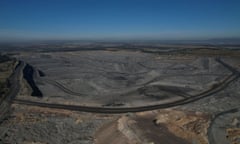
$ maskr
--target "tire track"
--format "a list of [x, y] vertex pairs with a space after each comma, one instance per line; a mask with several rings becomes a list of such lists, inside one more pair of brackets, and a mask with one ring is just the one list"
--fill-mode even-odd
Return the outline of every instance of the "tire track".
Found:
[[65, 87], [61, 84], [58, 82], [52, 80], [46, 79], [43, 80], [50, 84], [55, 86], [56, 87], [60, 89], [66, 93], [71, 95], [80, 96], [84, 96], [85, 95], [86, 97], [87, 94], [80, 93], [72, 91], [69, 89]]

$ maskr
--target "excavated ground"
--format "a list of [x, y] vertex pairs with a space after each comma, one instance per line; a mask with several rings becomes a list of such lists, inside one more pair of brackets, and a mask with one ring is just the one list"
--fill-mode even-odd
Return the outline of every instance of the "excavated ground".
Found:
[[[189, 99], [203, 93], [209, 93], [207, 96], [197, 101], [191, 101], [184, 105], [180, 105], [166, 109], [155, 110], [145, 112], [118, 114], [99, 114], [65, 110], [45, 108], [34, 106], [16, 104], [12, 104], [10, 116], [0, 124], [0, 143], [47, 144], [45, 143], [58, 144], [90, 144], [94, 143], [99, 144], [106, 144], [110, 143], [123, 144], [145, 143], [152, 144], [165, 143], [188, 144], [192, 143], [197, 144], [221, 144], [240, 143], [239, 139], [240, 117], [239, 111], [240, 99], [240, 82], [237, 71], [240, 71], [240, 55], [238, 51], [232, 56], [227, 53], [214, 51], [214, 54], [209, 54], [207, 50], [199, 54], [194, 51], [194, 54], [164, 54], [156, 52], [147, 53], [140, 51], [114, 50], [116, 51], [101, 50], [93, 51], [55, 52], [26, 52], [15, 55], [16, 58], [25, 62], [30, 66], [24, 71], [32, 76], [22, 78], [20, 92], [16, 98], [26, 100], [45, 103], [49, 103], [88, 106], [98, 106], [104, 108], [124, 108], [142, 106], [147, 106], [157, 104], [165, 104], [178, 100]], [[220, 85], [223, 81], [230, 79], [229, 83]], [[34, 89], [40, 91], [41, 95], [34, 93]], [[219, 90], [210, 91], [220, 86]]]
[[[216, 57], [201, 56], [193, 55], [160, 55], [157, 53], [145, 53], [138, 51], [90, 51], [66, 52], [23, 54], [17, 57], [35, 68], [33, 76], [36, 82], [36, 86], [30, 81], [30, 85], [34, 88], [33, 96], [43, 96], [41, 101], [58, 103], [93, 106], [116, 107], [126, 107], [143, 106], [157, 104], [162, 104], [180, 100], [197, 95], [205, 91], [210, 89], [222, 81], [232, 73], [220, 63], [216, 61]], [[39, 101], [39, 98], [29, 97], [34, 100]], [[21, 98], [29, 99], [24, 94]], [[41, 93], [36, 88], [37, 85]]]

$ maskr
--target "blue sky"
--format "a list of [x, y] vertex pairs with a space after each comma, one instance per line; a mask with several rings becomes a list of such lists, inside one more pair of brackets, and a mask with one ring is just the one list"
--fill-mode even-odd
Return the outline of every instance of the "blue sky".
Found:
[[68, 39], [148, 39], [173, 40], [210, 39], [213, 38], [240, 38], [240, 0], [0, 0], [0, 40], [46, 40], [51, 39], [55, 40]]

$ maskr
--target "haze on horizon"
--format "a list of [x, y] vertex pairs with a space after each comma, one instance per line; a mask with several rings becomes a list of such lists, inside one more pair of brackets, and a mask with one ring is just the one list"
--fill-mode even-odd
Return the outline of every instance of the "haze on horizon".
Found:
[[89, 0], [85, 1], [81, 0], [20, 0], [0, 0], [0, 41], [12, 41], [35, 40], [78, 40], [82, 39], [86, 40], [103, 39], [125, 39], [141, 39], [149, 40], [153, 39], [166, 40], [197, 40], [217, 38], [240, 38], [240, 12], [239, 10], [240, 0], [201, 0], [140, 0]]

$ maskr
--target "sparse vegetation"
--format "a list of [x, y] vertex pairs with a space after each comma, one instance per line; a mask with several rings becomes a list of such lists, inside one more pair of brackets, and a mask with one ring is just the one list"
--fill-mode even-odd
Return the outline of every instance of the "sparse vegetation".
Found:
[[4, 55], [0, 54], [0, 98], [1, 98], [8, 93], [9, 89], [8, 88], [9, 86], [8, 79], [12, 73], [14, 67], [14, 63], [16, 62], [6, 55]]
[[6, 62], [11, 60], [11, 58], [6, 55], [4, 55], [0, 53], [0, 63]]

